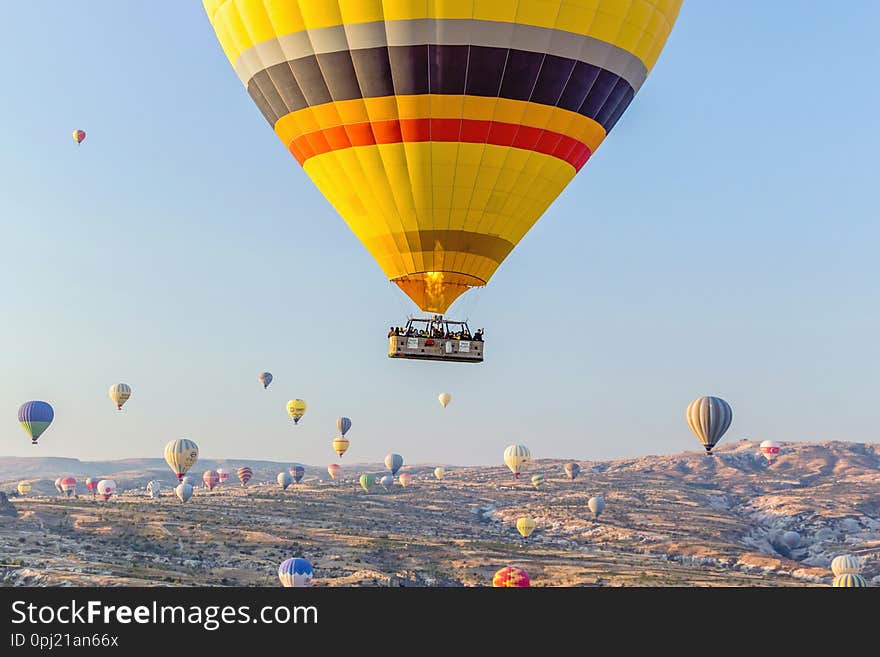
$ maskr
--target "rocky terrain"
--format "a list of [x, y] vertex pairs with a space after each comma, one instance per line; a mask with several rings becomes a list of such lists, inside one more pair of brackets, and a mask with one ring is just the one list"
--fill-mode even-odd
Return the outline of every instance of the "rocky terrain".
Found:
[[[347, 466], [340, 481], [330, 481], [323, 468], [307, 467], [304, 481], [283, 492], [274, 482], [277, 473], [291, 465], [271, 462], [200, 460], [192, 472], [199, 480], [204, 469], [221, 466], [233, 472], [229, 481], [211, 492], [200, 486], [191, 500], [182, 505], [173, 494], [174, 477], [160, 459], [86, 463], [70, 459], [0, 458], [0, 487], [18, 514], [0, 515], [0, 584], [33, 586], [84, 585], [277, 585], [276, 565], [289, 556], [305, 556], [315, 565], [315, 586], [485, 586], [499, 567], [513, 563], [527, 569], [535, 586], [829, 586], [831, 558], [845, 552], [863, 559], [862, 575], [874, 586], [880, 585], [880, 445], [842, 442], [786, 444], [778, 461], [769, 467], [752, 441], [742, 441], [719, 447], [714, 459], [697, 452], [603, 462], [580, 461], [581, 475], [573, 482], [564, 477], [562, 460], [538, 460], [516, 482], [506, 467], [448, 467], [443, 482], [433, 479], [434, 463], [404, 467], [414, 478], [408, 488], [361, 490], [356, 481], [362, 472], [383, 473], [382, 465]], [[84, 476], [113, 477], [121, 492], [106, 502], [85, 492]], [[53, 478], [70, 473], [79, 479], [78, 498], [63, 498], [54, 491]], [[536, 518], [537, 530], [523, 541], [513, 525], [522, 514]], [[255, 473], [247, 490], [236, 481], [234, 469], [247, 463]], [[604, 496], [606, 511], [595, 520], [586, 505], [591, 495]], [[143, 488], [154, 477], [166, 485], [159, 500], [148, 499]], [[14, 488], [21, 480], [31, 480], [34, 490], [20, 498]], [[781, 540], [785, 531], [797, 531], [801, 542], [793, 548]], [[547, 484], [536, 491], [528, 481], [534, 473], [544, 474]]]

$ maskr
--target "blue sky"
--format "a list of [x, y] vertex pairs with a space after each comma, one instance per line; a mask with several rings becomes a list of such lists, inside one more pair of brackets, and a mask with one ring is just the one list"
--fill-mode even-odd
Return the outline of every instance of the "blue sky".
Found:
[[[843, 13], [829, 2], [688, 2], [649, 81], [596, 155], [499, 269], [489, 286], [458, 303], [457, 310], [487, 330], [486, 362], [480, 366], [399, 362], [386, 358], [386, 328], [416, 309], [382, 272], [279, 142], [238, 81], [220, 49], [199, 2], [94, 2], [16, 3], [4, 9], [0, 168], [0, 346], [0, 454], [111, 458], [161, 456], [166, 441], [183, 436], [197, 441], [204, 457], [252, 457], [322, 464], [337, 460], [330, 447], [337, 415], [352, 417], [351, 448], [343, 462], [377, 460], [394, 450], [411, 462], [499, 463], [505, 445], [523, 441], [537, 458], [599, 459], [700, 449], [683, 418], [688, 401], [702, 394], [722, 395], [734, 407], [734, 422], [725, 439], [877, 441], [878, 302], [877, 109], [880, 95], [872, 82], [880, 4], [855, 2]], [[35, 397], [53, 403], [57, 420], [34, 449], [15, 421], [18, 405]], [[132, 384], [134, 395], [122, 414], [115, 413], [105, 391], [117, 380]], [[300, 427], [290, 425], [284, 403], [301, 396], [310, 406]], [[256, 379], [264, 368], [276, 377], [266, 392]], [[81, 148], [69, 136], [77, 127], [89, 134]], [[436, 400], [441, 390], [454, 395], [445, 411]]]

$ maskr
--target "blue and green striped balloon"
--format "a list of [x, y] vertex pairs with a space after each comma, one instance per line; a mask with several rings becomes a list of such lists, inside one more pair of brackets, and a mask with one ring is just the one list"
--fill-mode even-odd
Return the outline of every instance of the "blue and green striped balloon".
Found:
[[36, 445], [39, 438], [51, 424], [54, 418], [54, 412], [52, 406], [44, 401], [35, 400], [26, 402], [19, 408], [18, 415], [18, 419], [22, 427], [31, 438], [32, 444]]

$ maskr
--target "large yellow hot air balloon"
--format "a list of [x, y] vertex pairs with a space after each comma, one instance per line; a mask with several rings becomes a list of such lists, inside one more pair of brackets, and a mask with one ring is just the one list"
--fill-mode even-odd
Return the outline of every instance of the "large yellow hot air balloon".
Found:
[[293, 420], [295, 424], [298, 424], [299, 420], [303, 417], [306, 411], [306, 403], [300, 399], [289, 400], [287, 404], [287, 412]]
[[252, 98], [284, 144], [385, 272], [423, 311], [441, 313], [468, 288], [485, 285], [501, 263], [597, 149], [632, 100], [655, 63], [677, 18], [682, 0], [439, 0], [202, 0], [224, 52]]
[[183, 438], [175, 440], [172, 440], [165, 446], [164, 455], [166, 462], [175, 474], [179, 481], [183, 481], [183, 477], [196, 462], [199, 454], [198, 446], [192, 441], [188, 439]]
[[537, 525], [536, 521], [533, 518], [524, 516], [517, 519], [516, 524], [516, 528], [523, 538], [528, 538], [533, 532]]
[[346, 438], [341, 436], [334, 439], [332, 443], [333, 450], [337, 453], [340, 459], [349, 447], [350, 441]]

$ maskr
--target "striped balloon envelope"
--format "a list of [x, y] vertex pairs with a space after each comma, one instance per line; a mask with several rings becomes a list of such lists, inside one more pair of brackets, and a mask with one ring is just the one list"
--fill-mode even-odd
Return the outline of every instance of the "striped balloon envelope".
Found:
[[241, 483], [241, 487], [246, 487], [253, 475], [252, 468], [244, 466], [237, 469], [237, 475]]
[[471, 287], [485, 285], [502, 262], [598, 148], [643, 85], [676, 21], [682, 0], [274, 0], [203, 0], [206, 11], [227, 58], [260, 111], [284, 144], [390, 279], [424, 311], [443, 313], [456, 298]]
[[530, 587], [530, 580], [526, 571], [520, 568], [512, 566], [507, 566], [497, 571], [493, 577], [492, 587]]
[[303, 465], [295, 464], [289, 468], [289, 473], [292, 478], [294, 484], [299, 484], [303, 477], [305, 473], [305, 469]]
[[690, 428], [704, 447], [707, 454], [711, 455], [714, 447], [720, 440], [731, 424], [733, 415], [730, 405], [724, 400], [718, 397], [706, 396], [691, 401], [686, 411], [686, 419]]
[[304, 587], [310, 584], [314, 574], [312, 565], [308, 560], [301, 558], [293, 558], [286, 560], [280, 564], [278, 571], [278, 575], [283, 587]]
[[44, 401], [36, 400], [23, 403], [18, 412], [18, 419], [22, 427], [31, 438], [32, 444], [36, 445], [39, 438], [48, 428], [54, 419], [54, 411], [51, 405]]
[[851, 555], [839, 555], [832, 560], [831, 565], [831, 569], [835, 576], [846, 574], [859, 574], [861, 567], [861, 563], [859, 559]]
[[534, 488], [538, 489], [545, 484], [545, 479], [541, 474], [536, 474], [531, 477], [531, 482]]
[[199, 453], [198, 447], [194, 441], [184, 438], [173, 440], [166, 444], [164, 451], [164, 455], [166, 462], [181, 482], [184, 476], [193, 465], [197, 462]]
[[868, 582], [859, 574], [849, 573], [839, 575], [834, 578], [832, 586], [835, 587], [855, 587], [857, 588], [868, 587]]
[[214, 470], [208, 470], [203, 473], [203, 482], [208, 489], [211, 490], [219, 483], [220, 478], [218, 473]]

